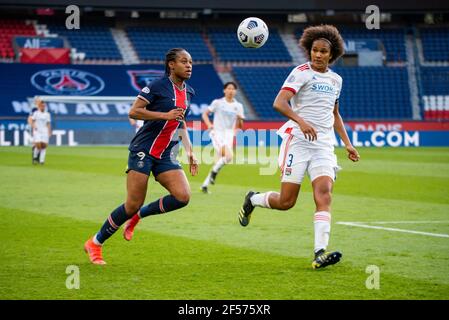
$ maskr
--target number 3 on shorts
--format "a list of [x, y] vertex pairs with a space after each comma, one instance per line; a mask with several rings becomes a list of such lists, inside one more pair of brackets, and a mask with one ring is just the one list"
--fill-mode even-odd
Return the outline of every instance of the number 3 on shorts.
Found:
[[288, 158], [287, 167], [291, 167], [293, 159], [293, 154], [288, 154]]

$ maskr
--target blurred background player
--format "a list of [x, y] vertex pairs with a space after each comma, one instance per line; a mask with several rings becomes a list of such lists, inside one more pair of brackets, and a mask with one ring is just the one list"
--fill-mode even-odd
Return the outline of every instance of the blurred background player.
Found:
[[135, 133], [137, 133], [139, 129], [143, 126], [144, 122], [143, 120], [137, 120], [130, 118], [129, 117], [129, 121], [131, 125], [135, 130]]
[[[202, 118], [210, 132], [210, 136], [215, 150], [216, 157], [216, 161], [201, 187], [202, 193], [209, 193], [208, 188], [209, 184], [214, 184], [218, 173], [223, 166], [231, 162], [233, 157], [233, 143], [237, 128], [242, 130], [243, 126], [244, 113], [242, 104], [237, 101], [235, 97], [238, 88], [235, 82], [228, 82], [224, 84], [224, 97], [214, 100], [208, 108], [202, 113]], [[209, 114], [214, 113], [213, 123], [210, 121]]]
[[37, 106], [37, 102], [39, 99], [40, 98], [36, 98], [34, 101], [34, 105], [32, 106], [31, 110], [27, 119], [27, 123], [28, 123], [31, 140], [32, 148], [32, 163], [34, 164], [36, 163], [36, 159], [34, 153], [35, 147], [35, 143], [33, 137], [33, 122], [32, 117], [34, 113], [38, 110]]
[[283, 138], [279, 156], [279, 160], [282, 176], [280, 193], [274, 192], [259, 193], [251, 191], [247, 193], [242, 207], [239, 213], [239, 221], [242, 226], [247, 226], [250, 221], [251, 213], [255, 206], [280, 210], [288, 210], [295, 205], [305, 173], [307, 172], [312, 183], [313, 193], [316, 208], [314, 216], [315, 248], [315, 258], [312, 264], [313, 269], [325, 267], [338, 262], [342, 256], [340, 252], [327, 252], [331, 225], [331, 194], [338, 166], [334, 148], [333, 130], [337, 131], [345, 145], [350, 160], [359, 161], [359, 154], [350, 142], [342, 119], [339, 113], [339, 100], [342, 84], [342, 78], [327, 67], [336, 60], [344, 53], [344, 42], [339, 32], [334, 26], [326, 25], [305, 28], [299, 43], [309, 58], [309, 62], [300, 65], [293, 70], [285, 81], [274, 102], [274, 108], [283, 115], [290, 119], [278, 130], [278, 134]]
[[50, 112], [46, 111], [46, 107], [45, 102], [38, 98], [36, 100], [37, 110], [31, 114], [31, 124], [33, 140], [33, 164], [39, 163], [42, 165], [44, 164], [46, 155], [46, 149], [48, 145], [51, 134], [51, 117]]
[[[190, 186], [185, 174], [176, 158], [173, 148], [179, 143], [172, 138], [178, 133], [181, 137], [189, 159], [190, 172], [193, 176], [197, 174], [198, 167], [188, 135], [184, 120], [184, 116], [189, 107], [194, 91], [185, 81], [191, 78], [192, 70], [192, 59], [189, 53], [181, 48], [175, 48], [168, 51], [165, 61], [166, 73], [164, 77], [154, 81], [142, 89], [133, 104], [128, 115], [134, 119], [146, 120], [142, 129], [136, 133], [129, 146], [129, 154], [127, 174], [127, 195], [126, 202], [115, 209], [108, 217], [99, 231], [85, 243], [84, 248], [92, 263], [102, 265], [106, 263], [103, 259], [102, 252], [102, 245], [110, 237], [129, 219], [124, 231], [124, 238], [128, 241], [132, 239], [134, 229], [141, 218], [177, 210], [187, 205], [190, 199]], [[149, 176], [151, 172], [159, 183], [170, 193], [143, 207], [146, 196]]]

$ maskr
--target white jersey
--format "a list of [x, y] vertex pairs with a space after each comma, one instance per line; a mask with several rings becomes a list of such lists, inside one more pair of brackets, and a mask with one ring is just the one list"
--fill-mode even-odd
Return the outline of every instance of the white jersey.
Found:
[[135, 132], [137, 133], [139, 130], [144, 124], [144, 120], [136, 120], [135, 127]]
[[342, 85], [342, 78], [337, 74], [329, 69], [324, 73], [317, 72], [313, 70], [308, 62], [297, 67], [292, 71], [284, 83], [282, 89], [291, 91], [295, 94], [290, 101], [293, 111], [316, 129], [318, 133], [317, 140], [310, 142], [304, 136], [298, 125], [295, 121], [289, 120], [278, 130], [278, 134], [284, 138], [289, 133], [303, 140], [303, 145], [312, 148], [333, 148], [335, 137], [333, 129], [334, 121], [334, 116], [333, 112], [335, 105], [339, 98]]
[[215, 131], [225, 131], [234, 129], [237, 117], [244, 118], [244, 113], [242, 104], [235, 100], [235, 98], [233, 102], [227, 102], [225, 98], [223, 98], [214, 100], [208, 108], [209, 111], [214, 113], [214, 117], [213, 124]]
[[37, 111], [33, 113], [32, 118], [35, 122], [35, 132], [42, 134], [48, 134], [48, 124], [51, 123], [51, 116], [49, 112], [47, 111], [43, 111], [37, 110]]

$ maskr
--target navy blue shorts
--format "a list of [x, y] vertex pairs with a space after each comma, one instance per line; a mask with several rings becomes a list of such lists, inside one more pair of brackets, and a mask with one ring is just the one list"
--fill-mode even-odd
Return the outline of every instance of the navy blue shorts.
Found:
[[178, 161], [170, 157], [159, 159], [155, 158], [144, 152], [136, 152], [130, 151], [128, 161], [128, 166], [126, 172], [127, 173], [132, 170], [148, 175], [148, 177], [152, 171], [154, 177], [156, 177], [161, 173], [166, 171], [173, 170], [182, 169], [182, 168]]

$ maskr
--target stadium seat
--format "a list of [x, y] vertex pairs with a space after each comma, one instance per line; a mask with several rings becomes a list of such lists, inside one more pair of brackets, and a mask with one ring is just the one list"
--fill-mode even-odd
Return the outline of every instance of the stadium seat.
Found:
[[270, 29], [269, 41], [262, 47], [258, 49], [247, 49], [240, 45], [237, 38], [236, 31], [228, 28], [210, 28], [208, 31], [211, 41], [215, 48], [218, 56], [221, 61], [230, 62], [234, 61], [237, 62], [292, 62], [292, 58], [289, 53], [276, 29]]
[[429, 120], [442, 119], [449, 120], [449, 67], [420, 67], [420, 74], [422, 111], [425, 119]]
[[212, 57], [199, 29], [195, 28], [180, 28], [142, 27], [130, 27], [126, 29], [128, 37], [129, 37], [138, 55], [141, 60], [164, 60], [164, 54], [170, 49], [174, 47], [182, 47], [189, 51], [195, 61], [212, 62]]
[[427, 61], [449, 61], [449, 27], [427, 27], [425, 28], [420, 28], [419, 31], [421, 37], [421, 41], [423, 50], [424, 59]]
[[[386, 58], [388, 62], [406, 61], [405, 32], [404, 28], [385, 28], [369, 30], [365, 28], [342, 26], [338, 26], [338, 28], [345, 40], [372, 39], [379, 39], [383, 44], [386, 51]], [[303, 28], [298, 28], [295, 32], [296, 37], [299, 39], [303, 31]]]
[[[337, 67], [332, 69], [342, 76], [344, 82], [340, 100], [340, 109], [344, 119], [411, 119], [412, 115], [407, 70], [403, 67]], [[263, 119], [269, 120], [284, 119], [284, 117], [275, 111], [272, 106], [274, 99], [286, 78], [293, 67], [235, 67], [233, 71], [237, 79], [259, 116]]]
[[48, 27], [51, 32], [67, 38], [73, 48], [77, 48], [77, 51], [86, 53], [86, 59], [122, 60], [122, 57], [112, 36], [110, 29], [105, 26], [84, 26], [78, 30], [67, 30], [64, 25], [49, 24]]

